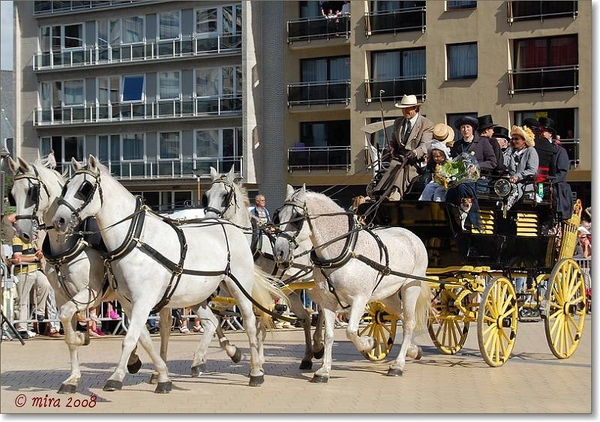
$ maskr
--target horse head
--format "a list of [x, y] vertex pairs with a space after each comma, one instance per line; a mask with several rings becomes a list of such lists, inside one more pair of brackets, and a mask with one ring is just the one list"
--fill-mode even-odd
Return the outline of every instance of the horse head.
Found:
[[59, 195], [64, 183], [64, 179], [60, 174], [37, 163], [29, 164], [20, 157], [15, 161], [8, 156], [8, 165], [14, 176], [11, 193], [15, 201], [17, 208], [14, 227], [18, 236], [25, 242], [30, 242], [38, 237], [38, 231], [43, 224], [44, 214], [55, 202]]
[[103, 198], [101, 182], [101, 171], [102, 167], [99, 161], [91, 154], [85, 167], [73, 158], [71, 163], [74, 171], [73, 175], [64, 186], [61, 196], [58, 200], [58, 207], [52, 221], [54, 228], [60, 233], [66, 233], [72, 230], [88, 217], [95, 216], [100, 212], [103, 202]]
[[292, 262], [294, 253], [299, 244], [307, 242], [311, 234], [310, 221], [306, 204], [306, 200], [307, 194], [305, 185], [301, 188], [296, 190], [288, 183], [287, 188], [286, 199], [283, 206], [276, 211], [274, 215], [274, 222], [279, 229], [273, 249], [273, 254], [278, 264], [288, 264]]
[[[205, 192], [202, 198], [202, 205], [204, 208], [205, 216], [223, 218], [229, 221], [242, 224], [247, 223], [249, 219], [246, 208], [248, 202], [246, 194], [235, 180], [234, 166], [228, 173], [221, 175], [212, 167], [210, 168], [211, 176], [213, 181], [210, 189]], [[235, 218], [241, 214], [243, 216], [242, 221], [237, 221], [241, 218]]]

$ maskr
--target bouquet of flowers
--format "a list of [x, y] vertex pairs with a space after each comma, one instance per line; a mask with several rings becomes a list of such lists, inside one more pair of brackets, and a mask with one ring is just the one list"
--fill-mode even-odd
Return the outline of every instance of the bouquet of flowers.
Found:
[[456, 186], [461, 183], [477, 181], [480, 177], [480, 169], [476, 159], [473, 154], [462, 153], [462, 154], [454, 158], [436, 166], [434, 177], [434, 181], [443, 186], [447, 189]]

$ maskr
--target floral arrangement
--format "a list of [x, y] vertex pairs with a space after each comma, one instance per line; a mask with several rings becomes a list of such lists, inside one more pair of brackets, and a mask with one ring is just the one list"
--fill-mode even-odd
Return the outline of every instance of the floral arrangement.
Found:
[[436, 166], [434, 177], [434, 181], [443, 186], [447, 189], [456, 186], [461, 183], [477, 181], [480, 177], [480, 168], [474, 155], [463, 153], [462, 154], [454, 158]]

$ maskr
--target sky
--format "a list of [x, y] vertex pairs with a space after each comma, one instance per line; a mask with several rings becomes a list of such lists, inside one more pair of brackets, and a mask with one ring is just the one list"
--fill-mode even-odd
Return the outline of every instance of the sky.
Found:
[[1, 20], [0, 27], [0, 32], [2, 35], [0, 38], [1, 45], [0, 46], [1, 57], [0, 62], [0, 68], [3, 70], [13, 70], [13, 15], [12, 11], [13, 1], [6, 1], [2, 0], [0, 3], [1, 8], [0, 11]]

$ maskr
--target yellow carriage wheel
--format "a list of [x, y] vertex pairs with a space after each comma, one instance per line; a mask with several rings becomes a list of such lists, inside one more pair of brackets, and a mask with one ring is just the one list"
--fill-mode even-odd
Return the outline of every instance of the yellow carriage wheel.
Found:
[[393, 346], [396, 334], [397, 324], [399, 318], [395, 315], [388, 313], [382, 303], [378, 302], [371, 302], [366, 307], [365, 313], [363, 320], [367, 325], [359, 328], [358, 334], [362, 336], [366, 335], [372, 337], [376, 340], [376, 347], [368, 353], [360, 352], [364, 357], [372, 361], [380, 361], [386, 358]]
[[509, 358], [513, 350], [516, 338], [518, 321], [518, 309], [515, 289], [511, 281], [505, 277], [500, 277], [492, 280], [483, 292], [478, 315], [478, 341], [481, 354], [488, 365], [494, 367], [502, 366]]
[[435, 299], [432, 304], [432, 309], [431, 316], [428, 327], [428, 331], [433, 342], [437, 349], [443, 354], [452, 355], [457, 353], [461, 350], [465, 343], [467, 338], [470, 323], [465, 317], [460, 308], [455, 306], [457, 296], [461, 289], [443, 289], [438, 292], [434, 292]]
[[584, 329], [586, 312], [586, 297], [584, 277], [579, 266], [573, 259], [566, 258], [559, 261], [554, 267], [549, 279], [545, 298], [547, 302], [543, 305], [545, 317], [545, 328], [547, 340], [552, 353], [559, 359], [569, 358], [577, 349]]

